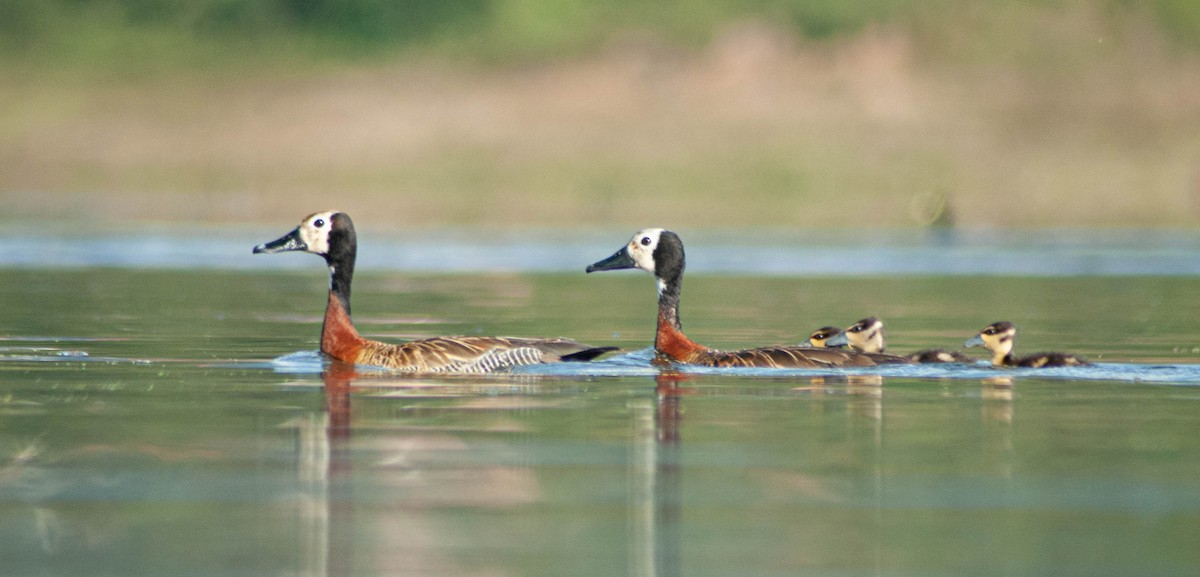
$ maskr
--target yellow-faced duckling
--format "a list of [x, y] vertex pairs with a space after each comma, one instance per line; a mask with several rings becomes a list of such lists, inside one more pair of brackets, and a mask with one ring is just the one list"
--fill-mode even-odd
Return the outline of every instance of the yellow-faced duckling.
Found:
[[[861, 320], [852, 325], [839, 335], [826, 341], [826, 345], [838, 346], [845, 345], [856, 351], [872, 353], [885, 353], [886, 347], [883, 321], [877, 317], [872, 316]], [[947, 363], [971, 363], [975, 362], [973, 358], [961, 353], [939, 349], [928, 349], [901, 356], [911, 361], [924, 364]]]
[[484, 373], [516, 366], [564, 361], [587, 361], [616, 348], [612, 347], [594, 347], [567, 339], [523, 338], [466, 336], [438, 337], [398, 344], [390, 344], [367, 339], [359, 335], [350, 318], [350, 297], [357, 250], [355, 229], [349, 216], [336, 210], [309, 215], [293, 231], [274, 241], [255, 246], [252, 252], [269, 254], [290, 251], [309, 252], [323, 257], [330, 269], [331, 279], [321, 336], [320, 351], [333, 359], [355, 364], [375, 366], [415, 373]]
[[658, 310], [655, 349], [660, 356], [677, 363], [718, 367], [821, 368], [859, 366], [872, 366], [886, 362], [901, 362], [905, 361], [882, 361], [869, 355], [838, 349], [777, 346], [734, 351], [717, 351], [694, 342], [683, 333], [678, 312], [685, 261], [683, 242], [676, 233], [658, 228], [641, 230], [621, 249], [611, 256], [586, 267], [588, 272], [638, 268], [655, 276], [658, 288]]
[[828, 344], [828, 340], [833, 338], [842, 332], [840, 328], [831, 326], [826, 326], [812, 332], [807, 340], [800, 344], [801, 347], [810, 347], [817, 348], [834, 347]]
[[964, 342], [964, 347], [982, 346], [991, 351], [993, 355], [992, 363], [994, 366], [1039, 368], [1046, 367], [1063, 367], [1089, 365], [1087, 361], [1077, 356], [1067, 353], [1055, 352], [1039, 353], [1022, 357], [1015, 357], [1012, 353], [1016, 331], [1015, 326], [1009, 322], [1003, 321], [989, 325], [983, 329], [975, 336]]

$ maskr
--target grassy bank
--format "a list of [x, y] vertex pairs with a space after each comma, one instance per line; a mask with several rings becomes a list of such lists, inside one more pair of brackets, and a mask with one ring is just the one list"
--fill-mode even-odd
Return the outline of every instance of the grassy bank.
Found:
[[958, 225], [1192, 225], [1200, 214], [1200, 62], [1189, 39], [1191, 4], [995, 2], [963, 8], [958, 3], [834, 2], [673, 2], [664, 5], [518, 2], [394, 3], [381, 13], [354, 11], [355, 2], [17, 2], [4, 21], [0, 98], [0, 196], [9, 208], [3, 220], [51, 219], [273, 221], [332, 205], [400, 226], [773, 226], [923, 225], [936, 218]]

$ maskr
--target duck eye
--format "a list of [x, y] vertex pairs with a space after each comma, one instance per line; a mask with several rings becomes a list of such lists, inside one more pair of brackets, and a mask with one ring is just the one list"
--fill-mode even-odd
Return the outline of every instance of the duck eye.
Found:
[[640, 242], [642, 246], [649, 246], [651, 243], [651, 239], [648, 237], [643, 237]]
[[325, 223], [326, 222], [322, 219], [316, 219], [313, 224], [316, 228], [320, 228], [324, 227]]

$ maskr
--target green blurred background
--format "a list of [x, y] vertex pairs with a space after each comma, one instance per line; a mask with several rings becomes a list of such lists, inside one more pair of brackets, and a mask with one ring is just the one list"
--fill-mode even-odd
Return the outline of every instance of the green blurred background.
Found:
[[6, 207], [0, 222], [159, 223], [288, 223], [313, 210], [341, 207], [366, 224], [400, 227], [717, 227], [985, 226], [1194, 226], [1200, 213], [1200, 3], [1187, 0], [1004, 0], [960, 2], [945, 0], [679, 0], [659, 2], [556, 0], [6, 0], [0, 4], [0, 198]]

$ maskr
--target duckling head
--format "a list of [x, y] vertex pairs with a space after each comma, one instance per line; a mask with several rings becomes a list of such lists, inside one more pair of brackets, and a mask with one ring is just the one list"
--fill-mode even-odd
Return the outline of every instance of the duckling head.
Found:
[[883, 353], [886, 347], [883, 330], [883, 322], [877, 317], [871, 316], [857, 322], [846, 329], [845, 334], [851, 348], [861, 352], [878, 353]]
[[1012, 322], [1002, 321], [987, 326], [976, 335], [964, 342], [964, 347], [973, 347], [982, 346], [991, 351], [996, 358], [1003, 358], [1010, 354], [1013, 348], [1016, 330]]
[[841, 334], [842, 330], [836, 327], [828, 326], [818, 329], [809, 335], [809, 339], [805, 341], [799, 346], [805, 347], [822, 348], [835, 346], [828, 341]]

